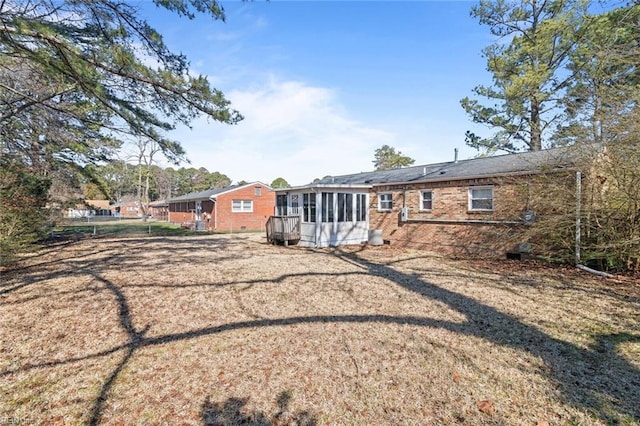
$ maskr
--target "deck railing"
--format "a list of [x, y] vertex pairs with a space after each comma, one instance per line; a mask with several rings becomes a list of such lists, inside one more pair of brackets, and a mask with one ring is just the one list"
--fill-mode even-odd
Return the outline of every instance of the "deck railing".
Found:
[[286, 247], [291, 242], [300, 240], [300, 216], [270, 216], [266, 224], [267, 240], [270, 243], [274, 244], [278, 242], [283, 242]]

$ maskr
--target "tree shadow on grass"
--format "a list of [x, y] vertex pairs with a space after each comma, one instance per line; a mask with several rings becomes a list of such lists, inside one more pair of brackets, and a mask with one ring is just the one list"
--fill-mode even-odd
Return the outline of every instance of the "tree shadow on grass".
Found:
[[[23, 366], [15, 371], [73, 363], [92, 358], [97, 358], [123, 351], [121, 361], [105, 379], [94, 401], [89, 424], [96, 425], [101, 421], [103, 408], [118, 377], [140, 348], [155, 346], [243, 329], [256, 329], [266, 327], [285, 327], [296, 324], [333, 323], [361, 323], [404, 324], [433, 328], [440, 328], [464, 335], [476, 337], [510, 348], [525, 351], [543, 360], [547, 367], [545, 374], [557, 383], [565, 402], [610, 424], [629, 423], [640, 420], [640, 407], [637, 403], [637, 397], [640, 393], [640, 373], [637, 367], [618, 354], [617, 349], [620, 344], [640, 341], [640, 335], [629, 333], [596, 336], [596, 343], [590, 348], [584, 348], [552, 337], [532, 326], [524, 324], [514, 317], [501, 312], [474, 299], [425, 281], [417, 274], [400, 272], [387, 265], [366, 260], [357, 253], [336, 249], [332, 253], [337, 257], [356, 266], [366, 274], [382, 278], [428, 299], [443, 303], [468, 318], [464, 323], [412, 316], [366, 315], [335, 315], [305, 316], [271, 319], [267, 318], [236, 322], [152, 337], [145, 336], [149, 326], [135, 327], [127, 299], [121, 288], [106, 278], [101, 272], [105, 265], [104, 261], [87, 262], [83, 267], [76, 263], [69, 263], [77, 275], [90, 275], [98, 284], [111, 293], [117, 307], [120, 326], [128, 335], [126, 343], [100, 352], [70, 359]], [[279, 401], [280, 411], [272, 416], [259, 412], [244, 412], [248, 399], [232, 398], [222, 402], [203, 401], [201, 417], [204, 424], [221, 424], [280, 425], [288, 404], [286, 395]], [[295, 413], [300, 424], [313, 425], [315, 420], [310, 413]], [[4, 371], [3, 376], [13, 371]]]
[[586, 411], [610, 424], [623, 422], [640, 421], [640, 405], [637, 400], [640, 393], [640, 370], [617, 352], [617, 348], [620, 343], [640, 341], [640, 334], [623, 333], [596, 335], [594, 347], [587, 349], [552, 337], [534, 327], [523, 323], [513, 316], [503, 313], [474, 299], [422, 280], [419, 275], [402, 273], [386, 265], [372, 262], [361, 257], [357, 253], [336, 249], [335, 255], [351, 263], [365, 268], [369, 274], [389, 280], [410, 291], [445, 304], [467, 317], [466, 323], [442, 323], [438, 326], [461, 334], [477, 337], [503, 346], [526, 351], [544, 361], [551, 379], [556, 381], [567, 403]]
[[[225, 238], [192, 238], [182, 239], [162, 237], [151, 237], [147, 238], [132, 238], [115, 240], [116, 246], [106, 248], [98, 241], [89, 248], [80, 252], [74, 252], [62, 258], [32, 262], [26, 266], [17, 264], [3, 273], [3, 279], [0, 283], [0, 297], [44, 281], [62, 276], [68, 277], [84, 275], [86, 270], [104, 271], [111, 267], [121, 270], [129, 268], [137, 268], [141, 270], [155, 270], [159, 264], [180, 267], [187, 257], [192, 262], [191, 255], [194, 251], [207, 252], [225, 252], [233, 244], [246, 239], [246, 237], [234, 237], [235, 241]], [[216, 257], [217, 262], [236, 258], [233, 253], [226, 257]], [[63, 263], [68, 263], [69, 268], [62, 270], [54, 267]], [[171, 256], [159, 256], [166, 251], [167, 247], [171, 247]], [[143, 254], [150, 255], [146, 260], [135, 260]], [[65, 245], [66, 248], [72, 248], [78, 242]], [[208, 259], [202, 258], [203, 264]], [[158, 243], [151, 247], [150, 243]], [[160, 252], [154, 256], [154, 251]], [[54, 266], [51, 271], [48, 266]], [[87, 258], [96, 258], [91, 260]]]
[[317, 425], [317, 420], [315, 415], [308, 411], [303, 411], [289, 412], [289, 406], [292, 396], [290, 391], [282, 391], [277, 399], [278, 409], [274, 414], [270, 414], [260, 411], [250, 411], [246, 408], [249, 398], [229, 398], [223, 402], [213, 402], [208, 396], [202, 405], [200, 414], [203, 426], [233, 426], [237, 425], [262, 426], [296, 425], [301, 426], [313, 426]]

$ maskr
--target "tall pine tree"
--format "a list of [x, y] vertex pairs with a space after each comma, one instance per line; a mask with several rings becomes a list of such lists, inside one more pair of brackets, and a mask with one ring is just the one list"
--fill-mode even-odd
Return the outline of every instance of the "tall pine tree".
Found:
[[[471, 13], [481, 24], [489, 26], [491, 33], [499, 40], [484, 49], [483, 54], [487, 60], [487, 69], [492, 75], [494, 85], [474, 87], [475, 99], [467, 97], [461, 100], [462, 106], [474, 122], [486, 125], [497, 131], [486, 139], [467, 131], [467, 145], [490, 152], [502, 151], [513, 152], [524, 150], [541, 150], [545, 144], [545, 138], [552, 133], [563, 113], [556, 102], [563, 96], [573, 76], [566, 72], [571, 53], [581, 36], [580, 28], [587, 9], [587, 0], [556, 0], [552, 1], [534, 0], [513, 1], [503, 0], [481, 0], [479, 4], [473, 7]], [[484, 98], [489, 101], [487, 105], [477, 98]]]

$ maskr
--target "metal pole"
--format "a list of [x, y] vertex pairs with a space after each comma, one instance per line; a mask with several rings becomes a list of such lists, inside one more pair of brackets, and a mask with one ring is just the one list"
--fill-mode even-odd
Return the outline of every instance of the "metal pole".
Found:
[[580, 265], [581, 255], [581, 194], [582, 190], [581, 185], [581, 172], [577, 171], [576, 174], [576, 218], [575, 241], [575, 259], [576, 265]]

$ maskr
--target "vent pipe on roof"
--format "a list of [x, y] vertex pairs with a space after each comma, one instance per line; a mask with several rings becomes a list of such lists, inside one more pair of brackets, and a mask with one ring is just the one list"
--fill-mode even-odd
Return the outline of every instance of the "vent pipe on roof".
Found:
[[458, 161], [458, 148], [454, 148], [454, 163], [457, 163]]
[[426, 167], [423, 167], [423, 170], [422, 175], [425, 176], [426, 176]]

